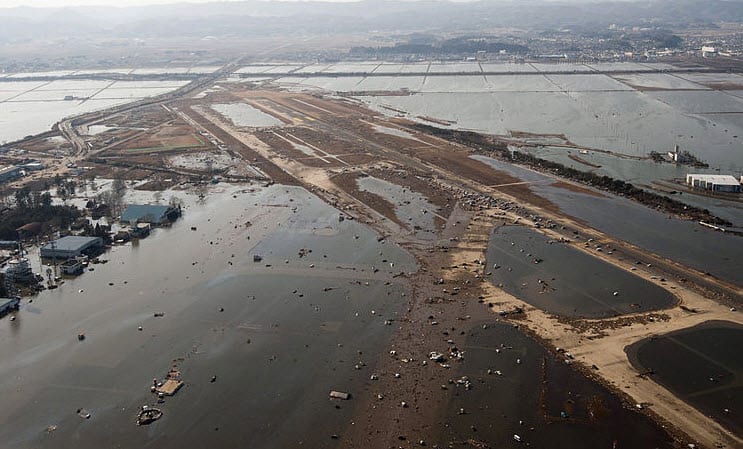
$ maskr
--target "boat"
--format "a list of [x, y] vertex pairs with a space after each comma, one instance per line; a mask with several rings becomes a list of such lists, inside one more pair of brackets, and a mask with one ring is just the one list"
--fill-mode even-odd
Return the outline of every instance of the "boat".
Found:
[[159, 409], [145, 405], [142, 408], [139, 413], [136, 421], [137, 425], [147, 425], [159, 419], [163, 416], [163, 412]]

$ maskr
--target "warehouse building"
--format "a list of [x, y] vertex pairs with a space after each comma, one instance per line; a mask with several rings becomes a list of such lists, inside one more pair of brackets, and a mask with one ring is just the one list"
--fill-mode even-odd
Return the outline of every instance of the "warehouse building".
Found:
[[686, 178], [686, 182], [690, 187], [716, 192], [733, 193], [737, 193], [741, 192], [741, 184], [735, 177], [728, 175], [695, 174], [694, 174], [687, 174]]
[[180, 209], [174, 207], [162, 205], [129, 205], [122, 214], [120, 220], [123, 223], [128, 223], [134, 225], [138, 223], [149, 223], [153, 225], [161, 225], [165, 223], [173, 221], [180, 216]]
[[41, 256], [45, 258], [60, 259], [66, 259], [100, 251], [103, 245], [103, 240], [99, 237], [67, 236], [48, 243], [41, 248]]

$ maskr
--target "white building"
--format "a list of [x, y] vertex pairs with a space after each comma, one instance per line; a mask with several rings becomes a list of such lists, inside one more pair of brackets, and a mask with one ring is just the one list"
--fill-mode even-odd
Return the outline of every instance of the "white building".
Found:
[[741, 192], [741, 184], [735, 177], [728, 175], [698, 174], [687, 174], [686, 178], [686, 182], [690, 187], [717, 192], [736, 193]]
[[717, 51], [715, 47], [711, 46], [702, 46], [701, 48], [702, 56], [706, 58], [707, 57], [712, 57], [716, 55]]

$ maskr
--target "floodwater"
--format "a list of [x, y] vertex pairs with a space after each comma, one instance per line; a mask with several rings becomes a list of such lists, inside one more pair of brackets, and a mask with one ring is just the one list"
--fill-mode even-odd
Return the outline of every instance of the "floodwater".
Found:
[[[384, 321], [396, 319], [406, 303], [406, 286], [395, 281], [391, 273], [416, 270], [413, 258], [393, 245], [377, 241], [377, 234], [355, 221], [338, 222], [339, 213], [302, 188], [279, 186], [249, 189], [219, 185], [200, 201], [195, 193], [185, 194], [186, 212], [170, 229], [160, 229], [136, 244], [117, 246], [102, 256], [110, 261], [63, 284], [59, 289], [45, 291], [23, 304], [14, 321], [0, 319], [0, 394], [3, 398], [0, 437], [4, 448], [100, 448], [114, 441], [123, 447], [291, 447], [334, 447], [331, 436], [349, 426], [358, 398], [336, 403], [327, 399], [330, 389], [360, 393], [376, 357], [395, 329]], [[159, 406], [149, 390], [153, 378], [162, 379], [173, 365], [181, 371], [184, 388]], [[163, 409], [164, 417], [148, 426], [135, 426], [137, 411], [146, 403]], [[77, 415], [80, 407], [91, 413], [89, 420]], [[265, 255], [261, 262], [252, 261], [255, 254]], [[76, 338], [82, 331], [87, 336], [83, 342]], [[386, 269], [381, 260], [395, 265]], [[384, 268], [373, 274], [374, 265]]]
[[560, 315], [575, 317], [598, 318], [663, 309], [673, 306], [677, 302], [670, 292], [652, 283], [562, 243], [553, 241], [542, 234], [522, 226], [505, 226], [499, 228], [492, 234], [487, 253], [487, 271], [492, 272], [488, 279], [509, 293], [543, 310]]
[[[66, 117], [104, 109], [172, 91], [187, 83], [182, 81], [137, 81], [85, 80], [21, 81], [15, 81], [11, 78], [0, 79], [0, 143], [17, 140], [29, 135], [33, 135], [50, 130], [53, 124]], [[69, 95], [75, 99], [65, 100]]]
[[[505, 136], [515, 131], [563, 135], [574, 144], [631, 157], [635, 160], [610, 155], [590, 156], [585, 159], [601, 168], [578, 163], [568, 158], [564, 148], [532, 150], [542, 157], [586, 171], [592, 171], [639, 184], [655, 190], [674, 190], [673, 185], [655, 186], [656, 182], [670, 182], [692, 172], [706, 172], [739, 176], [743, 171], [740, 147], [743, 136], [743, 97], [740, 90], [714, 90], [707, 86], [716, 84], [741, 85], [742, 76], [725, 73], [702, 73], [676, 74], [657, 72], [675, 67], [665, 64], [480, 64], [476, 63], [422, 64], [379, 64], [373, 73], [389, 73], [389, 76], [347, 77], [280, 78], [279, 84], [292, 83], [293, 89], [310, 90], [314, 87], [333, 92], [355, 93], [357, 99], [382, 114], [399, 116], [430, 125], [429, 117], [449, 122], [455, 128]], [[743, 225], [743, 207], [739, 203], [705, 196], [685, 195], [676, 197], [687, 204], [705, 209], [739, 226]], [[665, 154], [677, 145], [708, 164], [709, 170], [636, 160], [648, 157], [652, 150]], [[416, 72], [438, 73], [438, 76], [404, 76], [407, 67]], [[375, 91], [379, 93], [404, 91], [410, 95], [363, 95]], [[333, 67], [312, 66], [307, 71], [334, 71]], [[642, 73], [611, 73], [623, 70], [634, 70]], [[503, 73], [495, 74], [471, 75], [480, 71]], [[531, 72], [527, 77], [508, 72]], [[548, 146], [549, 140], [536, 143]], [[590, 73], [599, 69], [608, 73]], [[463, 71], [469, 75], [456, 74]]]
[[626, 348], [630, 360], [635, 368], [641, 372], [653, 371], [651, 378], [667, 388], [677, 396], [689, 403], [739, 436], [743, 434], [743, 357], [740, 349], [743, 345], [743, 326], [735, 323], [720, 321], [710, 321], [691, 328], [684, 329], [641, 341]]
[[228, 118], [234, 125], [244, 127], [266, 127], [279, 126], [284, 125], [282, 121], [247, 104], [241, 103], [235, 103], [231, 104], [212, 104], [211, 108]]
[[432, 240], [437, 237], [434, 215], [436, 214], [437, 209], [424, 195], [388, 181], [369, 176], [356, 179], [360, 190], [369, 192], [378, 195], [393, 204], [395, 208], [395, 214], [400, 221], [407, 224], [414, 231], [417, 238]]
[[423, 142], [418, 139], [411, 134], [407, 132], [397, 128], [392, 128], [375, 124], [373, 126], [374, 131], [379, 133], [398, 137], [419, 142]]
[[706, 228], [694, 222], [677, 219], [628, 199], [585, 187], [594, 194], [571, 191], [554, 186], [555, 179], [529, 169], [482, 156], [473, 157], [495, 168], [530, 183], [530, 189], [554, 203], [565, 213], [578, 219], [603, 232], [658, 254], [728, 281], [741, 284], [743, 280], [743, 273], [735, 262], [743, 251], [743, 239]]
[[576, 372], [560, 358], [550, 354], [540, 345], [509, 323], [497, 322], [472, 328], [459, 348], [465, 352], [465, 358], [456, 369], [456, 380], [466, 375], [474, 387], [468, 391], [462, 386], [449, 385], [450, 399], [446, 409], [448, 422], [440, 427], [437, 439], [441, 447], [450, 447], [450, 443], [469, 441], [487, 443], [487, 447], [512, 448], [527, 446], [538, 448], [558, 447], [575, 449], [618, 448], [649, 449], [673, 448], [673, 442], [664, 430], [636, 411], [624, 408], [619, 400], [606, 389]]
[[[739, 149], [743, 126], [739, 116], [743, 109], [743, 100], [733, 91], [714, 91], [704, 83], [741, 83], [738, 75], [707, 73], [683, 74], [647, 73], [674, 67], [664, 64], [595, 64], [591, 66], [580, 64], [427, 64], [381, 64], [373, 70], [375, 74], [385, 72], [390, 76], [340, 78], [318, 77], [305, 79], [287, 77], [279, 79], [278, 83], [296, 83], [308, 89], [314, 86], [336, 92], [399, 91], [406, 88], [412, 95], [396, 96], [359, 96], [360, 100], [384, 114], [396, 114], [385, 107], [405, 111], [410, 119], [424, 121], [419, 117], [431, 117], [454, 122], [454, 127], [496, 134], [507, 134], [511, 131], [551, 134], [565, 134], [569, 140], [577, 144], [637, 156], [646, 156], [651, 151], [667, 152], [678, 145], [722, 172], [735, 174], [743, 170]], [[533, 72], [528, 77], [512, 74], [475, 76], [455, 74], [461, 72]], [[338, 72], [334, 66], [319, 64], [299, 70], [306, 72]], [[451, 73], [451, 76], [399, 76], [411, 70], [415, 72]], [[634, 70], [646, 73], [630, 74], [611, 73], [611, 71]], [[635, 86], [664, 90], [647, 92], [636, 90]], [[369, 72], [368, 64], [351, 71]], [[595, 70], [602, 70], [610, 73], [589, 73]], [[538, 74], [557, 71], [562, 74]]]
[[[708, 112], [743, 113], [743, 103], [736, 100], [734, 96], [726, 94], [724, 103], [710, 96], [706, 114], [687, 112], [675, 105], [683, 101], [686, 96], [696, 96], [694, 91], [675, 90], [666, 92], [663, 100], [638, 91], [608, 90], [587, 90], [565, 91], [548, 83], [539, 83], [530, 76], [523, 80], [498, 78], [495, 88], [464, 88], [453, 90], [448, 86], [407, 96], [390, 96], [360, 97], [360, 99], [382, 113], [392, 114], [388, 107], [405, 111], [412, 120], [424, 116], [455, 122], [455, 127], [493, 134], [508, 134], [511, 130], [547, 134], [565, 134], [569, 140], [579, 145], [613, 151], [634, 156], [646, 156], [652, 151], [666, 152], [678, 145], [724, 173], [737, 173], [743, 169], [739, 151], [740, 140], [743, 136], [743, 124], [730, 121], [717, 122], [717, 115]], [[740, 104], [731, 110], [730, 101]], [[498, 87], [509, 80], [511, 85]], [[668, 97], [677, 98], [672, 104]], [[606, 75], [581, 75], [599, 77]]]
[[[656, 191], [667, 196], [673, 196], [667, 191], [671, 190], [684, 191], [674, 198], [686, 204], [708, 210], [715, 215], [728, 221], [739, 227], [743, 226], [743, 202], [722, 198], [697, 195], [682, 190], [686, 187], [667, 182], [661, 184], [666, 192], [660, 191], [656, 183], [662, 180], [683, 180], [691, 170], [686, 166], [669, 163], [657, 163], [650, 160], [641, 160], [624, 158], [600, 152], [590, 151], [586, 154], [560, 147], [545, 146], [537, 148], [522, 148], [521, 151], [583, 171], [589, 171], [597, 174], [627, 181], [636, 186]], [[711, 169], [693, 168], [694, 173], [704, 173], [717, 174], [717, 170]], [[595, 166], [590, 166], [569, 158], [571, 154]]]

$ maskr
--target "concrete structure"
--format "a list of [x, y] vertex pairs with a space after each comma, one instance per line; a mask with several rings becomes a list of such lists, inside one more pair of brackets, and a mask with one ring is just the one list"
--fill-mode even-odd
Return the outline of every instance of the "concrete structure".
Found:
[[8, 166], [0, 167], [0, 182], [6, 182], [17, 178], [22, 175], [22, 170], [20, 167]]
[[716, 192], [733, 193], [737, 193], [741, 192], [741, 184], [735, 177], [728, 175], [695, 174], [687, 174], [686, 179], [686, 183], [694, 188]]
[[41, 256], [45, 258], [66, 259], [77, 257], [85, 253], [97, 250], [101, 248], [103, 244], [102, 238], [98, 237], [67, 236], [44, 245], [41, 249]]
[[149, 223], [155, 225], [160, 225], [168, 221], [172, 221], [180, 215], [180, 210], [171, 206], [157, 205], [129, 205], [122, 214], [120, 220], [123, 223], [128, 223], [132, 225], [139, 223]]
[[70, 258], [64, 262], [60, 265], [62, 272], [67, 275], [77, 275], [82, 274], [83, 270], [83, 265], [78, 259]]

